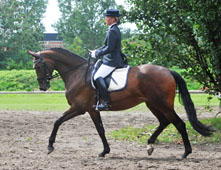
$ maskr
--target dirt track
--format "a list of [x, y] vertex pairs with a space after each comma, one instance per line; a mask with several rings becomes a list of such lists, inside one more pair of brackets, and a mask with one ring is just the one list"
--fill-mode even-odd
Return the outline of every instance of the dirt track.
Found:
[[[21, 111], [0, 111], [0, 170], [59, 170], [63, 169], [72, 170], [92, 169], [107, 170], [117, 169], [118, 170], [134, 170], [138, 169], [153, 170], [191, 170], [195, 169], [204, 170], [221, 170], [221, 144], [205, 145], [192, 145], [193, 149], [193, 153], [185, 160], [179, 160], [184, 151], [183, 145], [165, 144], [160, 144], [156, 145], [153, 155], [148, 156], [144, 145], [140, 145], [124, 141], [117, 141], [110, 139], [108, 140], [112, 151], [104, 158], [98, 158], [97, 155], [102, 151], [103, 147], [101, 141], [91, 120], [88, 114], [74, 118], [63, 124], [59, 130], [55, 145], [55, 150], [51, 155], [47, 155], [47, 150], [48, 138], [51, 132], [54, 122], [62, 113]], [[121, 128], [130, 125], [137, 127], [142, 127], [147, 124], [157, 124], [156, 120], [148, 110], [147, 113], [134, 113], [106, 112], [102, 113], [102, 117], [105, 129], [107, 132], [112, 130]], [[203, 114], [199, 112], [199, 117], [212, 117], [215, 113], [208, 113]], [[185, 114], [182, 115], [184, 120], [186, 119]]]

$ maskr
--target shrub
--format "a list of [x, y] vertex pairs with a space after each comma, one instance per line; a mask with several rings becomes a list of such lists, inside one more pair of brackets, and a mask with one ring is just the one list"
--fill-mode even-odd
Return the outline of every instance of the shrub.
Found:
[[[12, 70], [10, 71], [0, 71], [0, 91], [31, 91], [38, 90], [38, 84], [36, 79], [36, 75], [34, 70]], [[64, 84], [63, 82], [60, 78], [51, 82], [51, 90], [64, 90]]]
[[[36, 75], [34, 70], [13, 70], [9, 71], [0, 71], [0, 91], [32, 91], [37, 90], [39, 89], [37, 80], [36, 79]], [[49, 90], [57, 91], [61, 91], [65, 89], [63, 80], [59, 77], [53, 80], [52, 80], [50, 84], [51, 86]], [[189, 90], [198, 90], [201, 86], [200, 84], [193, 80], [189, 79], [185, 79]], [[170, 70], [174, 70], [178, 72], [182, 75], [182, 70], [177, 68], [173, 68]]]

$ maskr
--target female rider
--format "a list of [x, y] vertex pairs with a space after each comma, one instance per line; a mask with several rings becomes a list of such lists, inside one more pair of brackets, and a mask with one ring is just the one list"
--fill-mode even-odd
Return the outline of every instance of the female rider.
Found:
[[109, 102], [109, 98], [106, 84], [105, 83], [104, 78], [110, 74], [116, 67], [123, 67], [124, 65], [123, 60], [121, 54], [121, 33], [118, 27], [117, 23], [119, 22], [119, 18], [121, 15], [117, 9], [108, 9], [104, 14], [106, 23], [109, 27], [104, 43], [104, 46], [92, 51], [91, 55], [94, 59], [95, 58], [103, 56], [103, 62], [102, 64], [96, 73], [94, 77], [95, 83], [99, 93], [102, 100], [102, 101], [98, 106], [98, 110], [109, 110], [110, 106]]

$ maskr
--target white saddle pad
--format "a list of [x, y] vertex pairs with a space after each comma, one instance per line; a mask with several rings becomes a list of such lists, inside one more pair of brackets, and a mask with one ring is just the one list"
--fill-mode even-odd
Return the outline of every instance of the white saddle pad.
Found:
[[[106, 85], [107, 83], [108, 90], [109, 92], [118, 91], [124, 89], [126, 87], [128, 78], [128, 74], [129, 72], [130, 66], [125, 67], [127, 68], [121, 68], [114, 70], [114, 72], [106, 78], [105, 79]], [[91, 79], [91, 84], [94, 89], [95, 89], [94, 81], [93, 80], [93, 75]], [[94, 75], [94, 73], [91, 74]]]
[[126, 87], [128, 78], [128, 75], [130, 67], [128, 66], [125, 68], [116, 69], [112, 74], [109, 87], [108, 90], [110, 92], [120, 90]]

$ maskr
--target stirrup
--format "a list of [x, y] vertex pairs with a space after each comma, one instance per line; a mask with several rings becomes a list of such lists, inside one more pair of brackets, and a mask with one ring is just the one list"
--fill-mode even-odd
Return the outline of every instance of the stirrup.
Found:
[[98, 109], [100, 111], [106, 111], [110, 110], [110, 106], [108, 102], [104, 101], [103, 101], [98, 105], [97, 105], [96, 109]]

